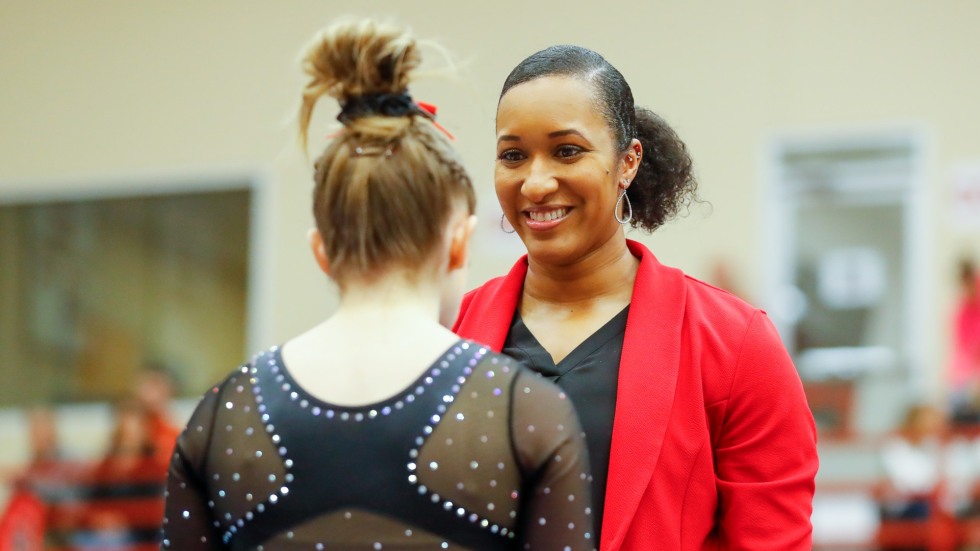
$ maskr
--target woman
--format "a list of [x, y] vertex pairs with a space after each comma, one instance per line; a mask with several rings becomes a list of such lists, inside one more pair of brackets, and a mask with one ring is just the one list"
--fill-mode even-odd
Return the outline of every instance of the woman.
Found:
[[977, 408], [980, 403], [978, 392], [980, 385], [980, 277], [972, 260], [965, 258], [959, 262], [958, 278], [959, 290], [953, 320], [953, 342], [950, 368], [948, 372], [951, 413], [956, 418], [963, 419], [976, 418], [980, 413]]
[[[935, 496], [940, 492], [942, 475], [955, 474], [955, 466], [948, 451], [942, 449], [944, 444], [945, 421], [941, 412], [932, 406], [924, 404], [914, 404], [906, 411], [902, 422], [896, 433], [885, 441], [881, 449], [880, 459], [884, 478], [880, 491], [882, 504], [881, 510], [882, 520], [921, 520], [929, 517]], [[949, 464], [943, 465], [944, 458]]]
[[424, 549], [593, 549], [586, 453], [573, 408], [558, 388], [472, 341], [461, 340], [448, 329], [458, 311], [470, 236], [475, 224], [473, 188], [456, 154], [424, 109], [406, 93], [410, 76], [421, 60], [415, 41], [400, 29], [367, 21], [337, 24], [316, 39], [303, 61], [310, 80], [305, 89], [300, 119], [304, 141], [315, 104], [325, 94], [340, 100], [342, 129], [316, 163], [313, 203], [316, 228], [309, 234], [313, 253], [321, 269], [339, 285], [341, 300], [337, 312], [312, 330], [258, 355], [206, 394], [178, 441], [169, 476], [163, 547], [177, 549], [355, 549], [359, 550]]
[[817, 462], [814, 425], [796, 371], [766, 315], [729, 294], [660, 264], [644, 245], [625, 239], [624, 225], [656, 230], [694, 195], [691, 162], [683, 144], [658, 116], [634, 105], [630, 89], [621, 74], [597, 53], [576, 46], [554, 46], [524, 59], [507, 78], [498, 103], [495, 190], [506, 217], [528, 249], [507, 276], [492, 280], [465, 297], [455, 331], [517, 357], [564, 388], [577, 408], [586, 435], [595, 477], [596, 515], [602, 550], [697, 549], [810, 549], [811, 505]]

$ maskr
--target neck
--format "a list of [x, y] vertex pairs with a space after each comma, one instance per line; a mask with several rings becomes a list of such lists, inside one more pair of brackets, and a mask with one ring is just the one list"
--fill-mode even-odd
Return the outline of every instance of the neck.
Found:
[[400, 273], [396, 273], [383, 276], [368, 283], [360, 284], [346, 284], [342, 290], [339, 307], [330, 320], [340, 322], [347, 327], [363, 327], [374, 332], [383, 331], [388, 328], [405, 328], [405, 322], [429, 320], [438, 324], [440, 308], [440, 291], [437, 283], [420, 277], [413, 280]]
[[640, 261], [629, 250], [623, 233], [617, 233], [604, 245], [569, 264], [548, 264], [529, 257], [529, 266], [524, 288], [525, 297], [539, 302], [557, 305], [571, 305], [579, 303], [588, 303], [607, 298], [625, 296], [627, 301], [632, 291]]
[[300, 386], [324, 400], [338, 404], [361, 405], [376, 402], [404, 389], [453, 344], [458, 342], [458, 337], [439, 323], [439, 315], [442, 277], [423, 277], [417, 280], [385, 274], [384, 277], [355, 283], [346, 282], [341, 292], [341, 302], [336, 312], [321, 324], [285, 343], [282, 352], [283, 360]]

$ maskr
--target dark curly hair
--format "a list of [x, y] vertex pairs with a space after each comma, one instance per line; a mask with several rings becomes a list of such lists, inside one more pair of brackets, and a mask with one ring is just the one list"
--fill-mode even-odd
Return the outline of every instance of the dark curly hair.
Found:
[[625, 152], [633, 138], [641, 142], [644, 153], [637, 174], [627, 192], [633, 211], [631, 225], [652, 232], [676, 215], [686, 205], [699, 200], [697, 194], [697, 182], [693, 174], [693, 163], [685, 145], [672, 128], [659, 116], [650, 110], [635, 106], [630, 87], [620, 72], [599, 54], [586, 48], [572, 45], [555, 45], [531, 55], [518, 64], [506, 78], [500, 95], [500, 99], [514, 86], [546, 76], [570, 76], [582, 79], [594, 88], [596, 104], [606, 121], [619, 151]]

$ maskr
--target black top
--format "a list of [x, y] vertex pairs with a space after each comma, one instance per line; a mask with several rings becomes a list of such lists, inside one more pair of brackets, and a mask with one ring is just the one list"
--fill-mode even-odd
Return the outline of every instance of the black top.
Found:
[[589, 459], [594, 475], [593, 485], [595, 530], [597, 540], [600, 536], [617, 392], [618, 373], [629, 309], [628, 305], [574, 349], [556, 365], [550, 353], [544, 349], [524, 323], [519, 313], [515, 314], [502, 352], [521, 361], [527, 366], [562, 387], [568, 394], [575, 406], [586, 436]]
[[206, 394], [178, 441], [170, 469], [163, 532], [163, 547], [183, 550], [415, 550], [594, 549], [587, 457], [573, 408], [559, 388], [471, 341], [459, 341], [404, 391], [378, 403], [352, 408], [323, 402], [305, 391], [289, 374], [278, 347], [261, 354]]

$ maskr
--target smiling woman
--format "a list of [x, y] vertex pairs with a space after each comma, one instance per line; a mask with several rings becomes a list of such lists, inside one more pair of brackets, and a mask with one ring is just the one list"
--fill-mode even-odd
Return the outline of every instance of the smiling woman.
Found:
[[625, 190], [635, 173], [642, 148], [636, 139], [630, 145], [634, 154], [628, 161], [621, 157], [601, 113], [591, 108], [592, 91], [587, 83], [566, 76], [535, 79], [502, 96], [498, 111], [498, 160], [495, 171], [495, 186], [503, 211], [529, 249], [556, 261], [564, 257], [578, 257], [589, 251], [596, 250], [621, 230], [616, 218], [610, 215], [621, 190]]
[[564, 388], [576, 407], [586, 435], [594, 479], [596, 528], [602, 550], [701, 549], [810, 550], [810, 514], [817, 462], [814, 425], [796, 370], [764, 312], [661, 263], [642, 244], [625, 239], [624, 225], [654, 231], [696, 196], [690, 158], [682, 141], [660, 117], [634, 105], [631, 89], [621, 74], [596, 52], [574, 46], [553, 46], [522, 61], [505, 80], [498, 107], [495, 189], [504, 213], [528, 250], [506, 277], [492, 280], [465, 297], [455, 331], [511, 355]]

